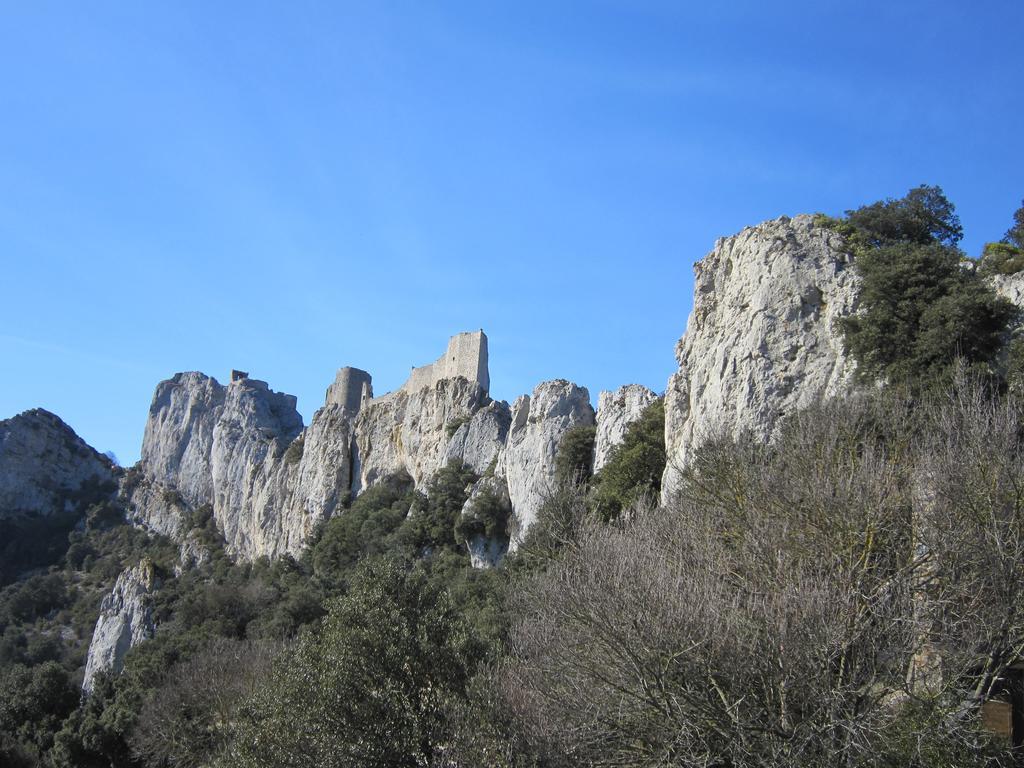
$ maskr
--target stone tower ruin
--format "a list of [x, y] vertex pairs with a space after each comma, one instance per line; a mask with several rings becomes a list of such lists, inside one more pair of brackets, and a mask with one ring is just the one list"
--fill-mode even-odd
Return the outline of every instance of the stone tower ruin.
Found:
[[325, 404], [334, 404], [339, 405], [353, 413], [358, 412], [365, 401], [373, 398], [372, 377], [368, 372], [355, 368], [346, 366], [338, 370], [335, 380], [327, 389]]

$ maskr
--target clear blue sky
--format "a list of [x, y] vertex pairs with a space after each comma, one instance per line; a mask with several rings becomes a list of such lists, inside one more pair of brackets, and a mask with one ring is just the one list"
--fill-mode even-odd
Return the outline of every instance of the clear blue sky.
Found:
[[483, 327], [490, 337], [492, 396], [510, 400], [547, 378], [569, 378], [596, 392], [634, 381], [663, 391], [691, 304], [692, 266], [719, 237], [780, 214], [841, 211], [927, 183], [940, 184], [959, 209], [969, 254], [1002, 235], [1024, 194], [1021, 42], [1024, 2], [1003, 2], [526, 2], [61, 2], [7, 0], [0, 17], [0, 275], [0, 418], [37, 405], [54, 411], [97, 448], [134, 462], [154, 385], [177, 371], [198, 369], [224, 380], [233, 366], [297, 396], [307, 424], [339, 366], [369, 369], [379, 394], [401, 384], [410, 368], [438, 357], [451, 333]]

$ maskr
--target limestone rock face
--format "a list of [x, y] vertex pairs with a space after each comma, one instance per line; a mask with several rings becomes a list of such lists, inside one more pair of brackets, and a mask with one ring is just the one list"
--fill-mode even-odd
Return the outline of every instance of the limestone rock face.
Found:
[[143, 561], [139, 565], [125, 570], [119, 575], [111, 592], [102, 601], [100, 611], [88, 652], [83, 688], [86, 694], [91, 693], [96, 675], [105, 670], [122, 671], [125, 656], [130, 648], [152, 637], [155, 630], [150, 602], [151, 594], [161, 586], [151, 562]]
[[157, 386], [146, 423], [140, 458], [147, 478], [159, 484], [175, 488], [189, 505], [196, 506], [212, 502], [214, 493], [211, 461], [215, 427], [223, 410], [227, 388], [221, 385], [213, 378], [197, 372], [178, 373]]
[[844, 355], [837, 319], [851, 315], [857, 308], [858, 280], [839, 234], [816, 225], [810, 215], [768, 221], [716, 242], [714, 250], [695, 265], [695, 297], [686, 332], [675, 349], [680, 370], [670, 378], [666, 393], [666, 446], [668, 462], [663, 482], [663, 500], [669, 500], [676, 491], [680, 470], [703, 439], [721, 429], [733, 434], [748, 429], [769, 438], [780, 417], [823, 396], [833, 395], [848, 387], [854, 364]]
[[316, 523], [330, 514], [349, 491], [351, 472], [352, 418], [342, 405], [330, 404], [317, 412], [309, 429], [304, 430], [294, 396], [272, 391], [265, 383], [240, 374], [226, 387], [202, 373], [182, 373], [158, 385], [146, 428], [138, 478], [132, 478], [131, 487], [122, 487], [132, 521], [181, 541], [190, 511], [209, 505], [231, 555], [248, 560], [264, 555], [271, 558], [300, 552]]
[[173, 485], [165, 485], [157, 483], [144, 476], [143, 471], [133, 468], [122, 480], [119, 495], [127, 511], [127, 519], [136, 526], [168, 537], [176, 541], [181, 539], [187, 529], [191, 509]]
[[989, 279], [997, 294], [1007, 299], [1019, 307], [1024, 308], [1024, 272], [1020, 272], [1010, 275], [997, 274], [990, 277]]
[[607, 461], [612, 449], [623, 441], [627, 428], [636, 421], [647, 407], [658, 399], [658, 395], [649, 389], [639, 384], [624, 385], [614, 392], [602, 391], [599, 395], [596, 423], [595, 453], [593, 471], [598, 472]]
[[355, 422], [356, 466], [352, 490], [356, 493], [393, 473], [404, 470], [419, 486], [445, 464], [449, 440], [448, 425], [461, 423], [474, 415], [487, 401], [486, 393], [478, 382], [458, 376], [439, 380], [412, 392], [404, 388], [367, 402], [363, 406]]
[[292, 467], [283, 462], [284, 452], [302, 430], [302, 420], [296, 409], [296, 397], [271, 391], [264, 382], [244, 378], [233, 382], [228, 386], [223, 407], [213, 431], [210, 464], [213, 489], [213, 510], [216, 521], [225, 538], [229, 552], [249, 560], [264, 554], [273, 558], [288, 550], [283, 538], [287, 538], [288, 526], [280, 513], [287, 506], [288, 488]]
[[514, 402], [511, 412], [512, 422], [506, 446], [498, 460], [497, 474], [505, 479], [514, 511], [515, 523], [511, 548], [515, 549], [533, 522], [546, 493], [551, 489], [555, 474], [555, 460], [560, 442], [566, 431], [577, 425], [594, 425], [595, 415], [587, 390], [563, 379], [540, 383], [531, 396], [522, 396]]
[[491, 466], [506, 442], [511, 424], [511, 410], [507, 402], [501, 401], [494, 401], [479, 410], [466, 422], [459, 426], [447, 445], [445, 457], [445, 463], [452, 461], [460, 461], [467, 465], [478, 475], [483, 475]]
[[111, 494], [116, 486], [112, 462], [86, 444], [71, 428], [55, 415], [42, 409], [33, 409], [0, 422], [0, 518], [22, 515], [42, 516], [78, 509], [98, 495]]

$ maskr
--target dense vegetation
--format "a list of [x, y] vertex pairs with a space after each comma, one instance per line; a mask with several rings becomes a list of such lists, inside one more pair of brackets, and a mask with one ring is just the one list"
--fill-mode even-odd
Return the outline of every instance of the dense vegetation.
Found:
[[846, 347], [858, 362], [858, 375], [866, 382], [881, 379], [898, 385], [946, 384], [953, 365], [961, 362], [994, 376], [1009, 325], [1019, 313], [1012, 303], [998, 296], [957, 246], [963, 233], [953, 206], [938, 187], [922, 186], [911, 190], [903, 199], [882, 201], [848, 212], [845, 219], [828, 222], [845, 235], [861, 279], [860, 301], [862, 310], [842, 323]]
[[[1024, 646], [1024, 413], [1013, 336], [1017, 312], [993, 292], [984, 276], [1013, 274], [1024, 243], [1024, 207], [1004, 239], [974, 263], [958, 249], [962, 231], [953, 207], [937, 187], [918, 187], [902, 199], [882, 201], [825, 221], [844, 235], [863, 285], [859, 312], [843, 329], [863, 385], [848, 396], [789, 414], [770, 446], [750, 435], [712, 438], [696, 454], [670, 507], [657, 503], [665, 457], [663, 401], [647, 408], [595, 475], [593, 427], [573, 428], [561, 442], [555, 483], [519, 550], [495, 570], [472, 569], [467, 546], [475, 539], [508, 541], [511, 524], [507, 498], [483, 486], [461, 515], [476, 475], [457, 464], [445, 468], [421, 491], [400, 474], [371, 487], [323, 526], [301, 558], [238, 564], [226, 557], [209, 508], [193, 512], [190, 535], [209, 556], [177, 576], [178, 546], [127, 525], [117, 500], [91, 500], [84, 518], [56, 521], [33, 557], [37, 566], [0, 590], [0, 764], [13, 767], [358, 766], [919, 766], [1011, 765], [1009, 745], [980, 727], [980, 709], [1014, 694], [1014, 670]], [[82, 664], [101, 598], [121, 570], [148, 557], [164, 581], [152, 600], [159, 632], [129, 653], [122, 675], [101, 675], [91, 696], [80, 698]]]

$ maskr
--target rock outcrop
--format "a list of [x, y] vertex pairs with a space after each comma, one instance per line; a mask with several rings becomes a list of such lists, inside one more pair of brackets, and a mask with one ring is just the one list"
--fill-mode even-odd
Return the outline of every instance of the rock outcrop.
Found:
[[326, 402], [304, 430], [294, 397], [272, 391], [266, 384], [235, 370], [227, 387], [200, 373], [181, 373], [158, 385], [147, 422], [140, 465], [128, 477], [121, 490], [132, 521], [183, 542], [193, 511], [209, 506], [230, 554], [242, 559], [300, 553], [316, 525], [352, 496], [389, 475], [405, 472], [420, 486], [450, 460], [467, 462], [480, 474], [493, 464], [506, 439], [511, 418], [507, 404], [490, 402], [486, 390], [488, 381], [486, 336], [481, 332], [452, 337], [445, 355], [432, 365], [417, 369], [401, 389], [374, 399], [370, 374], [355, 368], [342, 368], [326, 394]]
[[[200, 373], [181, 373], [157, 387], [147, 424], [140, 465], [128, 473], [121, 490], [132, 521], [185, 543], [196, 512], [209, 508], [232, 556], [246, 560], [300, 553], [316, 525], [339, 509], [347, 500], [391, 475], [406, 475], [421, 488], [448, 462], [461, 462], [502, 489], [514, 509], [513, 529], [520, 538], [532, 523], [555, 475], [555, 459], [562, 436], [574, 425], [596, 423], [587, 390], [563, 380], [545, 382], [510, 406], [489, 398], [486, 337], [482, 332], [453, 336], [444, 358], [414, 371], [408, 382], [396, 391], [373, 399], [369, 373], [343, 367], [327, 392], [327, 401], [304, 430], [292, 396], [277, 393], [242, 372], [234, 372], [227, 387]], [[607, 409], [604, 444], [610, 447], [654, 395], [645, 389], [626, 387]], [[468, 544], [480, 563], [495, 562], [503, 555], [505, 543], [477, 542]], [[191, 549], [183, 547], [183, 561], [198, 562]]]
[[680, 370], [670, 378], [666, 393], [666, 447], [668, 462], [663, 482], [663, 499], [669, 500], [676, 490], [680, 471], [702, 440], [720, 429], [735, 434], [746, 429], [769, 438], [781, 416], [822, 396], [834, 395], [847, 387], [854, 367], [844, 352], [836, 320], [854, 313], [857, 307], [858, 281], [840, 235], [816, 224], [810, 215], [768, 221], [716, 242], [714, 250], [695, 265], [695, 298], [686, 331], [675, 351]]
[[196, 507], [211, 502], [214, 497], [212, 463], [214, 432], [224, 406], [227, 388], [219, 384], [216, 379], [197, 372], [185, 372], [157, 384], [145, 428], [140, 459], [146, 479], [158, 485], [175, 489], [187, 504]]
[[353, 480], [354, 494], [395, 472], [406, 472], [418, 487], [440, 469], [448, 458], [448, 444], [453, 434], [448, 427], [461, 425], [488, 402], [486, 393], [479, 383], [459, 376], [454, 378], [444, 378], [410, 393], [404, 388], [365, 403], [355, 422], [356, 470]]
[[599, 471], [607, 461], [612, 449], [623, 441], [627, 428], [638, 419], [647, 407], [658, 399], [658, 395], [649, 389], [639, 384], [624, 385], [614, 392], [602, 391], [599, 395], [598, 407], [596, 415], [596, 431], [593, 472]]
[[1007, 299], [1019, 307], [1024, 308], [1024, 271], [1009, 275], [997, 274], [991, 276], [989, 280], [997, 294]]
[[[297, 499], [293, 491], [297, 476], [320, 476], [320, 467], [303, 466], [306, 439], [294, 396], [274, 392], [264, 383], [239, 372], [226, 387], [202, 373], [181, 373], [157, 386], [146, 427], [138, 478], [131, 478], [131, 486], [123, 489], [130, 518], [153, 530], [181, 540], [190, 512], [209, 505], [230, 553], [247, 560], [263, 555], [271, 557], [300, 551], [316, 520], [309, 520], [309, 500], [314, 500], [313, 516], [330, 513], [338, 494], [311, 481], [309, 493]], [[348, 469], [349, 432], [342, 428], [343, 445], [336, 450], [322, 445], [323, 436], [333, 437], [337, 431], [330, 408], [325, 408], [323, 422], [310, 431], [310, 455], [344, 454], [341, 464]], [[347, 492], [347, 473], [340, 472], [346, 481], [342, 493]]]
[[152, 614], [151, 595], [161, 585], [151, 562], [144, 560], [139, 565], [125, 570], [118, 577], [112, 590], [103, 600], [88, 652], [83, 685], [86, 694], [92, 692], [96, 675], [103, 671], [110, 670], [118, 674], [123, 667], [125, 656], [129, 649], [152, 637], [155, 630]]
[[111, 495], [116, 487], [115, 469], [110, 460], [93, 449], [56, 415], [41, 409], [33, 409], [0, 422], [0, 519], [24, 515], [46, 516], [61, 512], [82, 512], [85, 505], [104, 495]]
[[587, 389], [564, 380], [554, 380], [538, 384], [531, 396], [523, 395], [516, 400], [511, 409], [511, 425], [506, 446], [499, 457], [496, 468], [497, 474], [505, 479], [514, 512], [513, 534], [511, 548], [515, 549], [535, 519], [544, 497], [551, 490], [555, 475], [555, 459], [561, 439], [568, 430], [577, 425], [594, 425], [595, 417]]
[[506, 442], [511, 424], [511, 410], [507, 402], [501, 401], [492, 401], [458, 426], [448, 443], [445, 455], [445, 463], [459, 461], [470, 467], [478, 475], [482, 475], [492, 468]]

